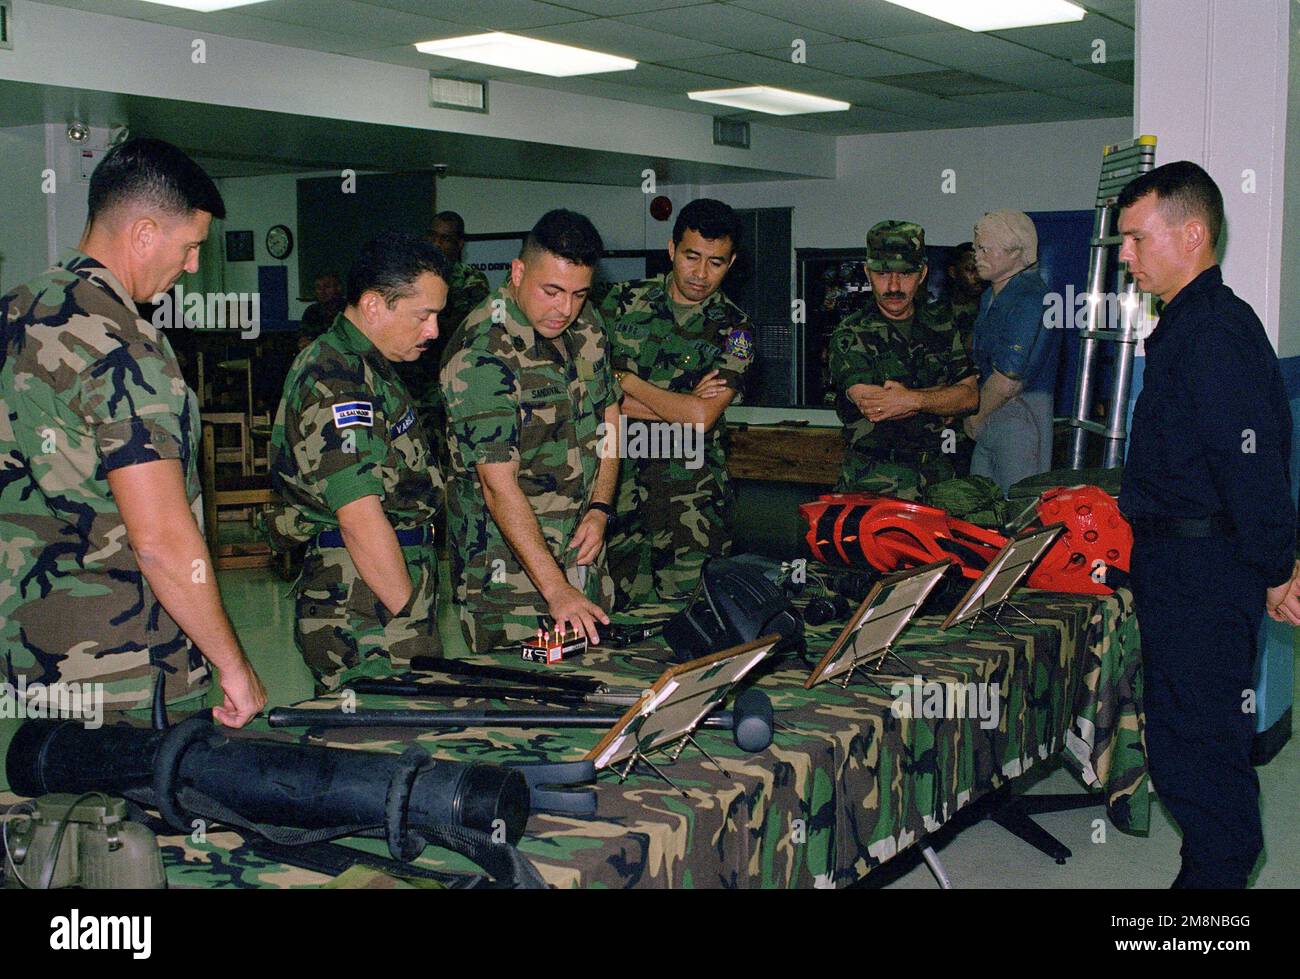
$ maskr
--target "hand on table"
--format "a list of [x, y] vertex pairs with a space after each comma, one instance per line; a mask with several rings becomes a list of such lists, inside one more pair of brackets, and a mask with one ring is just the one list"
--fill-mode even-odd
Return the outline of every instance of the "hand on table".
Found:
[[600, 638], [597, 628], [597, 623], [608, 624], [610, 620], [607, 614], [578, 590], [566, 582], [547, 602], [550, 616], [554, 623], [554, 628], [561, 633], [566, 632], [570, 624], [578, 631], [584, 634], [590, 643], [598, 645]]

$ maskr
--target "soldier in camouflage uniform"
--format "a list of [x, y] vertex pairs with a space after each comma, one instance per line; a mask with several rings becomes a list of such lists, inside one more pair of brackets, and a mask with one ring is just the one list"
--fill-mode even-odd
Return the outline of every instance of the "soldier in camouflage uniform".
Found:
[[408, 393], [392, 364], [416, 359], [438, 333], [438, 315], [446, 299], [445, 260], [430, 244], [414, 236], [390, 233], [368, 242], [348, 276], [347, 305], [330, 329], [297, 357], [286, 380], [270, 443], [272, 483], [284, 503], [264, 516], [264, 527], [278, 549], [309, 543], [303, 569], [296, 585], [295, 640], [322, 693], [358, 675], [383, 675], [406, 666], [413, 655], [442, 655], [436, 621], [437, 560], [433, 544], [433, 520], [443, 504], [443, 482]]
[[831, 334], [830, 367], [838, 395], [837, 411], [844, 424], [845, 455], [837, 490], [878, 492], [918, 500], [928, 485], [953, 477], [958, 428], [947, 422], [954, 416], [973, 410], [978, 404], [977, 374], [952, 323], [951, 307], [943, 303], [916, 304], [927, 271], [923, 228], [911, 222], [883, 221], [874, 226], [867, 235], [867, 270], [872, 286], [873, 306], [845, 318]]
[[439, 317], [440, 336], [417, 361], [398, 364], [398, 372], [414, 399], [436, 458], [446, 464], [446, 418], [439, 382], [439, 366], [447, 341], [470, 312], [486, 299], [490, 290], [486, 274], [461, 260], [465, 242], [464, 220], [456, 211], [443, 211], [436, 215], [427, 238], [444, 256], [448, 264], [446, 279], [448, 290], [447, 305]]
[[603, 323], [597, 311], [585, 302], [595, 264], [603, 250], [598, 233], [585, 217], [568, 211], [551, 211], [531, 231], [506, 283], [470, 314], [449, 343], [440, 374], [449, 423], [448, 526], [455, 603], [468, 644], [476, 653], [536, 635], [540, 627], [576, 628], [598, 642], [597, 623], [607, 623], [614, 590], [604, 564], [604, 536], [617, 485], [618, 453], [602, 447], [616, 436], [620, 393], [612, 373]]
[[[616, 609], [685, 597], [696, 584], [705, 560], [730, 551], [732, 490], [726, 469], [725, 409], [740, 396], [744, 375], [753, 360], [753, 336], [748, 317], [719, 290], [734, 260], [740, 224], [731, 208], [721, 201], [700, 198], [681, 209], [668, 247], [673, 269], [659, 278], [618, 283], [606, 295], [600, 308], [609, 330], [613, 359], [625, 397], [623, 406], [629, 451], [621, 466], [617, 513], [609, 540], [609, 562], [616, 589]], [[634, 450], [640, 433], [643, 445], [665, 444], [670, 425], [695, 426], [697, 450], [689, 455], [685, 439], [674, 458], [651, 458]]]
[[950, 253], [944, 297], [952, 306], [954, 328], [960, 333], [964, 347], [969, 354], [972, 348], [974, 324], [979, 312], [980, 302], [986, 285], [978, 276], [973, 243], [968, 241], [955, 246]]
[[219, 668], [226, 701], [213, 711], [218, 721], [240, 727], [262, 708], [266, 696], [225, 615], [201, 528], [202, 512], [198, 474], [199, 410], [164, 333], [140, 317], [135, 303], [168, 290], [184, 271], [194, 272], [213, 215], [224, 217], [223, 199], [209, 177], [179, 149], [157, 140], [134, 139], [112, 149], [90, 178], [88, 226], [79, 245], [50, 270], [0, 299], [0, 572], [0, 679], [10, 683], [96, 682], [104, 684], [104, 706], [119, 709], [147, 706], [157, 678], [168, 701], [205, 694], [212, 674], [204, 658]]

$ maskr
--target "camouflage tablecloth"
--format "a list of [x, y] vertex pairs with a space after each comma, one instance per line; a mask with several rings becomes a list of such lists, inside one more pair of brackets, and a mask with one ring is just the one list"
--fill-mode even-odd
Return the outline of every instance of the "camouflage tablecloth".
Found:
[[[963, 807], [1060, 752], [1091, 786], [1106, 793], [1110, 820], [1122, 829], [1143, 834], [1149, 823], [1149, 799], [1141, 731], [1139, 650], [1130, 594], [1122, 591], [1105, 600], [1022, 591], [1015, 601], [1035, 622], [1004, 616], [1010, 637], [991, 624], [940, 632], [936, 615], [915, 620], [882, 670], [877, 686], [858, 678], [846, 689], [833, 681], [804, 690], [809, 667], [791, 654], [760, 674], [755, 684], [770, 695], [779, 719], [773, 745], [761, 754], [745, 755], [724, 730], [698, 732], [699, 743], [727, 770], [725, 776], [689, 746], [676, 762], [657, 762], [687, 797], [651, 774], [635, 773], [620, 785], [614, 772], [601, 773], [597, 789], [598, 813], [592, 818], [534, 813], [519, 847], [550, 885], [565, 887], [836, 887], [855, 881], [944, 823]], [[355, 749], [399, 750], [414, 739], [439, 758], [509, 762], [578, 759], [598, 741], [600, 730], [481, 729], [436, 732], [321, 728], [301, 736]], [[169, 879], [174, 885], [274, 887], [321, 884], [325, 876], [263, 861], [231, 834], [214, 833], [202, 838], [164, 838]], [[579, 661], [534, 669], [579, 672], [635, 692], [664, 670], [665, 647], [652, 641], [625, 651], [594, 648]], [[985, 684], [986, 704], [997, 698], [996, 724], [988, 727], [980, 716], [932, 717], [930, 696], [944, 683]], [[362, 695], [358, 707], [489, 706], [472, 700], [414, 700]], [[454, 855], [429, 848], [420, 860], [424, 866], [471, 871], [471, 865]], [[840, 627], [809, 628], [810, 660], [816, 662]], [[472, 661], [527, 668], [517, 657], [475, 656]], [[327, 712], [340, 706], [333, 696], [304, 704]], [[382, 843], [365, 840], [358, 845], [382, 854]], [[661, 618], [666, 609], [647, 609], [642, 618]], [[897, 707], [905, 702], [917, 708], [915, 717]]]

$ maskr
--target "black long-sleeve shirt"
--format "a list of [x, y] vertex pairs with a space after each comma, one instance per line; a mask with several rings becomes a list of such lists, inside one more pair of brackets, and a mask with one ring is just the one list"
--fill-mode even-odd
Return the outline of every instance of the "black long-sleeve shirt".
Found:
[[1143, 386], [1135, 407], [1119, 503], [1126, 516], [1203, 517], [1226, 511], [1236, 528], [1234, 543], [1241, 562], [1259, 570], [1270, 588], [1289, 579], [1295, 558], [1297, 513], [1290, 493], [1291, 416], [1276, 356], [1254, 311], [1224, 284], [1218, 265], [1205, 270], [1175, 296], [1162, 313], [1156, 328], [1147, 339]]

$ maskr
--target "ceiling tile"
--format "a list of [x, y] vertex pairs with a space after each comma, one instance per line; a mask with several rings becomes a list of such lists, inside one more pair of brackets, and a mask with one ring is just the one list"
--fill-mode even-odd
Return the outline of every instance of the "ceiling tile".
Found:
[[[425, 0], [366, 0], [414, 13], [436, 13], [437, 18], [484, 30], [518, 30], [590, 19], [591, 13], [533, 0], [440, 0], [435, 4]], [[274, 0], [277, 5], [284, 0]]]
[[841, 78], [818, 86], [817, 93], [852, 102], [856, 105], [890, 112], [909, 113], [922, 110], [936, 100], [936, 96], [880, 84], [870, 80]]
[[730, 53], [730, 49], [695, 38], [676, 36], [613, 19], [596, 19], [571, 24], [525, 30], [527, 36], [599, 50], [603, 52], [630, 57], [642, 62], [657, 62]]
[[[410, 43], [455, 33], [457, 24], [423, 15], [394, 10], [355, 0], [276, 0], [272, 3], [238, 9], [239, 14], [262, 21], [292, 24], [333, 33], [372, 38], [387, 44]], [[213, 30], [220, 29], [215, 20]]]
[[1012, 83], [1024, 88], [1035, 89], [1048, 89], [1092, 84], [1101, 80], [1099, 76], [1058, 58], [1022, 62], [990, 63], [977, 72], [982, 76]]
[[[247, 14], [242, 8], [210, 14], [159, 7], [162, 17], [148, 17], [149, 22], [185, 29], [206, 37], [219, 36], [252, 40], [270, 44], [320, 51], [349, 54], [375, 46], [382, 38], [350, 31], [335, 32], [312, 25], [268, 20]], [[80, 9], [94, 9], [91, 5]]]
[[638, 66], [634, 73], [634, 84], [651, 89], [670, 92], [683, 95], [689, 90], [725, 87], [732, 84], [732, 78], [709, 74], [712, 59], [701, 59], [697, 71], [690, 71], [675, 67], [645, 64]]
[[951, 67], [960, 68], [978, 74], [983, 67], [1000, 62], [1037, 60], [1035, 51], [992, 36], [958, 29], [940, 32], [884, 38], [876, 42], [878, 46], [905, 54]]
[[1117, 83], [1103, 81], [1086, 86], [1070, 87], [1053, 89], [1049, 92], [1054, 96], [1082, 104], [1130, 114], [1134, 111], [1134, 88]]
[[953, 96], [950, 101], [983, 112], [1033, 115], [1077, 112], [1079, 108], [1077, 104], [1055, 95], [1033, 92], [1015, 92], [1013, 93], [995, 93]]
[[845, 80], [840, 76], [783, 60], [765, 57], [750, 53], [735, 53], [702, 59], [690, 59], [668, 62], [671, 66], [722, 77], [741, 85], [767, 85], [818, 94], [824, 85]]
[[818, 0], [814, 3], [797, 4], [787, 0], [733, 0], [733, 5], [797, 24], [821, 29], [847, 39], [866, 40], [883, 37], [930, 32], [951, 28], [949, 24], [880, 0]]
[[725, 40], [727, 46], [737, 49], [751, 51], [784, 47], [787, 52], [795, 39], [803, 39], [809, 44], [835, 40], [834, 36], [727, 4], [710, 3], [663, 12], [632, 15], [616, 18], [621, 23], [628, 23], [683, 37], [710, 40]]
[[991, 36], [1016, 43], [1050, 55], [1072, 61], [1083, 61], [1091, 59], [1100, 47], [1096, 42], [1104, 39], [1106, 57], [1112, 59], [1132, 59], [1134, 48], [1134, 32], [1129, 28], [1098, 16], [1090, 15], [1077, 22], [994, 32]]
[[554, 0], [554, 5], [560, 6], [604, 17], [613, 17], [709, 3], [713, 0]]
[[1135, 0], [1074, 0], [1082, 6], [1112, 19], [1117, 20], [1131, 27], [1135, 25]]
[[[806, 50], [806, 65], [817, 70], [832, 72], [855, 78], [859, 78], [932, 71], [939, 67], [934, 64], [871, 45], [853, 41], [835, 41], [827, 43], [809, 44]], [[789, 47], [757, 52], [767, 57], [788, 60], [790, 56]]]

